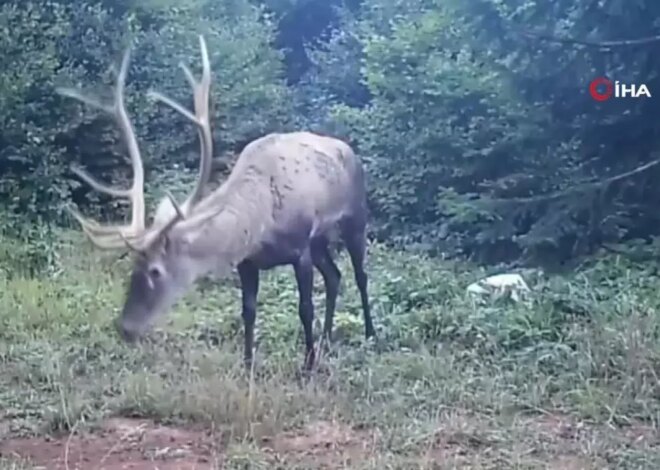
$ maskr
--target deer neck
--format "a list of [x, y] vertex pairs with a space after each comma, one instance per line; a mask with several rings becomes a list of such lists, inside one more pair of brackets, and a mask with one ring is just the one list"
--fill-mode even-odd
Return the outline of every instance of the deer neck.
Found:
[[253, 184], [245, 184], [237, 187], [223, 188], [209, 198], [200, 210], [210, 210], [216, 213], [209, 217], [201, 218], [199, 222], [185, 228], [182, 234], [186, 241], [188, 254], [199, 267], [200, 275], [208, 274], [225, 275], [239, 263], [259, 249], [262, 239], [272, 223], [271, 211], [267, 210], [269, 206], [268, 193], [264, 192], [263, 185]]

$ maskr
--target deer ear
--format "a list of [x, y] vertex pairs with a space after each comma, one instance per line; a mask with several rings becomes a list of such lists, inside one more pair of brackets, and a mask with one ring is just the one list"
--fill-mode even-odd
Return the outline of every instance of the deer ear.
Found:
[[168, 233], [164, 233], [162, 237], [160, 244], [163, 254], [166, 254], [171, 251], [172, 247], [172, 242]]

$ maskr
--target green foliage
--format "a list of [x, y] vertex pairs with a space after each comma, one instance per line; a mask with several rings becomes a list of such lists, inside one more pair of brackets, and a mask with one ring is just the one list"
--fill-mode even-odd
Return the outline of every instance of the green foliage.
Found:
[[68, 167], [74, 162], [87, 168], [94, 176], [124, 186], [129, 175], [126, 154], [116, 124], [100, 113], [54, 93], [55, 86], [80, 86], [93, 89], [90, 93], [106, 96], [115, 80], [111, 70], [129, 43], [133, 50], [126, 92], [127, 106], [140, 142], [147, 172], [181, 166], [195, 167], [198, 161], [196, 131], [178, 115], [145, 99], [146, 89], [155, 88], [185, 103], [191, 102], [190, 89], [177, 64], [182, 61], [196, 70], [199, 66], [199, 34], [204, 33], [210, 50], [214, 80], [212, 99], [216, 149], [221, 153], [236, 151], [249, 141], [269, 131], [286, 128], [290, 119], [290, 98], [284, 80], [280, 53], [270, 47], [275, 27], [262, 10], [245, 1], [222, 2], [191, 2], [177, 6], [162, 3], [111, 10], [90, 2], [57, 2], [45, 1], [5, 2], [0, 11], [0, 23], [4, 29], [0, 50], [5, 66], [0, 74], [0, 108], [3, 121], [0, 132], [1, 154], [0, 198], [9, 202], [9, 223], [43, 220], [61, 222], [62, 202], [71, 200], [104, 204], [107, 213], [117, 209], [117, 200], [110, 204], [73, 179]]
[[651, 60], [654, 43], [635, 47], [587, 47], [559, 41], [552, 42], [522, 33], [535, 30], [553, 36], [596, 42], [630, 36], [631, 27], [642, 37], [657, 34], [652, 17], [647, 14], [658, 6], [645, 1], [623, 11], [619, 0], [612, 0], [596, 13], [586, 3], [472, 0], [465, 2], [422, 0], [381, 1], [365, 0], [357, 11], [343, 10], [343, 19], [328, 41], [311, 49], [314, 62], [303, 96], [316, 96], [321, 104], [311, 110], [309, 125], [350, 138], [368, 163], [371, 177], [371, 202], [380, 238], [410, 246], [417, 243], [432, 253], [464, 254], [485, 262], [524, 260], [549, 264], [563, 263], [577, 255], [593, 252], [603, 241], [621, 241], [656, 232], [658, 218], [647, 201], [659, 168], [653, 167], [625, 178], [607, 179], [652, 159], [659, 140], [647, 122], [657, 111], [657, 100], [612, 100], [600, 105], [587, 96], [587, 84], [598, 75], [658, 87], [660, 72]]
[[[442, 2], [420, 1], [412, 5], [408, 1], [393, 17], [386, 29], [368, 15], [357, 24], [364, 57], [363, 78], [373, 98], [367, 108], [357, 109], [339, 103], [334, 109], [334, 118], [348, 127], [369, 167], [372, 207], [383, 234], [390, 238], [397, 236], [404, 242], [418, 241], [433, 245], [442, 231], [451, 233], [449, 244], [459, 245], [463, 236], [472, 236], [492, 221], [495, 215], [467, 203], [470, 194], [487, 185], [495, 185], [505, 169], [526, 164], [522, 150], [532, 133], [539, 130], [539, 124], [529, 119], [528, 110], [514, 92], [508, 76], [486, 57], [460, 45], [469, 32], [455, 24], [451, 11], [441, 6]], [[443, 198], [449, 188], [464, 197], [464, 210], [458, 211]], [[366, 3], [364, 9], [381, 5], [377, 2]], [[467, 218], [465, 209], [474, 215]]]
[[0, 183], [0, 195], [14, 215], [38, 217], [58, 213], [57, 202], [69, 197], [72, 185], [63, 178], [68, 155], [66, 146], [62, 145], [60, 137], [70, 129], [80, 126], [81, 122], [67, 123], [62, 120], [62, 102], [53, 92], [55, 84], [62, 75], [75, 79], [81, 76], [80, 62], [88, 60], [83, 56], [78, 63], [66, 54], [74, 48], [79, 49], [82, 39], [86, 45], [85, 53], [96, 56], [94, 48], [100, 40], [97, 34], [106, 18], [105, 12], [96, 7], [85, 5], [75, 8], [54, 2], [27, 1], [23, 2], [4, 2], [0, 10], [0, 22], [3, 32], [0, 42], [0, 54], [3, 58], [3, 67], [0, 73], [0, 106], [2, 121], [0, 128], [0, 165], [2, 172]]
[[[384, 0], [351, 1], [338, 14], [310, 16], [320, 0], [187, 0], [11, 1], [0, 5], [0, 55], [4, 60], [0, 76], [0, 223], [0, 373], [0, 448], [17, 434], [66, 431], [66, 449], [81, 427], [112, 414], [209, 423], [222, 435], [221, 465], [305, 468], [319, 466], [318, 436], [340, 435], [345, 442], [322, 458], [331, 468], [379, 468], [426, 468], [440, 456], [453, 464], [480, 468], [613, 465], [617, 468], [658, 468], [659, 460], [645, 428], [657, 429], [660, 328], [657, 257], [657, 165], [621, 178], [615, 176], [652, 159], [657, 148], [657, 101], [614, 100], [597, 105], [584, 93], [589, 79], [605, 73], [660, 89], [658, 64], [652, 48], [586, 47], [534, 40], [518, 30], [549, 27], [551, 34], [596, 41], [657, 33], [658, 3], [606, 0], [593, 10], [591, 2]], [[364, 343], [361, 304], [346, 255], [338, 259], [343, 281], [335, 322], [336, 339], [311, 382], [301, 386], [296, 377], [303, 351], [296, 290], [290, 270], [268, 271], [260, 283], [255, 376], [246, 377], [240, 366], [243, 332], [236, 279], [202, 283], [136, 348], [118, 343], [112, 323], [123, 298], [130, 260], [92, 250], [79, 232], [61, 231], [61, 202], [73, 200], [95, 215], [118, 217], [123, 208], [96, 195], [73, 179], [67, 167], [75, 161], [101, 179], [125, 186], [129, 176], [126, 155], [114, 122], [53, 92], [56, 86], [81, 86], [106, 96], [114, 78], [110, 70], [128, 44], [134, 45], [126, 98], [147, 167], [147, 201], [151, 208], [166, 187], [181, 196], [196, 177], [197, 147], [195, 130], [177, 114], [146, 99], [151, 87], [189, 104], [190, 92], [177, 62], [199, 69], [198, 33], [207, 38], [214, 76], [212, 104], [216, 156], [234, 153], [252, 139], [270, 131], [305, 126], [351, 139], [367, 165], [374, 229], [381, 238], [434, 254], [467, 254], [480, 261], [534, 259], [548, 264], [596, 249], [602, 242], [647, 238], [651, 245], [607, 245], [644, 266], [617, 256], [596, 259], [568, 277], [538, 276], [526, 304], [505, 298], [476, 302], [465, 294], [466, 286], [486, 275], [486, 269], [393, 250], [378, 242], [369, 247], [370, 296], [379, 342]], [[263, 449], [279, 432], [318, 421], [351, 424], [351, 432], [310, 432], [302, 451]], [[312, 69], [298, 84], [302, 58], [275, 49], [279, 45], [307, 42]], [[580, 433], [569, 439], [548, 431], [557, 419], [576, 422]], [[315, 332], [320, 333], [323, 316], [322, 279], [315, 276]], [[296, 17], [306, 28], [288, 29]], [[0, 468], [20, 468], [0, 458]], [[336, 27], [327, 37], [320, 24]], [[373, 451], [364, 457], [364, 441]]]
[[306, 51], [312, 66], [297, 87], [297, 94], [303, 106], [301, 113], [311, 121], [311, 125], [328, 125], [328, 123], [316, 121], [323, 120], [327, 111], [326, 107], [334, 102], [341, 102], [351, 106], [362, 106], [370, 100], [369, 90], [364, 84], [362, 78], [361, 65], [364, 54], [359, 40], [356, 36], [356, 23], [354, 15], [348, 8], [339, 10], [339, 25], [331, 31], [329, 38], [325, 41], [308, 47]]
[[115, 124], [99, 113], [54, 93], [55, 86], [80, 86], [105, 95], [114, 82], [111, 70], [128, 44], [134, 46], [126, 98], [146, 163], [148, 202], [161, 197], [165, 184], [181, 194], [194, 176], [198, 156], [195, 129], [174, 112], [146, 99], [145, 91], [155, 88], [187, 104], [191, 94], [177, 62], [199, 69], [197, 35], [204, 32], [211, 52], [214, 81], [212, 101], [216, 156], [235, 154], [249, 141], [271, 131], [305, 128], [337, 135], [351, 141], [367, 163], [374, 228], [380, 239], [447, 255], [463, 254], [484, 262], [525, 261], [561, 263], [607, 243], [659, 236], [660, 219], [656, 210], [658, 165], [633, 173], [634, 168], [655, 158], [658, 140], [651, 118], [658, 113], [657, 100], [614, 100], [597, 104], [586, 95], [588, 81], [600, 74], [625, 82], [645, 82], [653, 90], [660, 87], [660, 73], [651, 53], [658, 43], [602, 47], [543, 40], [522, 32], [529, 30], [594, 42], [628, 36], [631, 30], [648, 37], [656, 33], [657, 4], [644, 0], [624, 9], [623, 0], [608, 0], [595, 12], [587, 3], [478, 0], [441, 2], [434, 0], [295, 1], [130, 0], [73, 2], [35, 0], [4, 2], [0, 8], [0, 53], [6, 65], [0, 73], [0, 199], [6, 209], [6, 230], [22, 241], [38, 235], [29, 225], [63, 224], [62, 202], [73, 201], [98, 218], [118, 218], [124, 210], [123, 203], [91, 192], [68, 171], [71, 163], [79, 164], [102, 180], [125, 186], [129, 176], [126, 153]]
[[[563, 455], [568, 444], [590, 451], [584, 461], [604, 458], [615, 467], [657, 468], [658, 458], [653, 442], [659, 409], [657, 367], [660, 356], [660, 330], [658, 276], [648, 264], [640, 266], [614, 257], [597, 260], [568, 277], [526, 277], [532, 289], [529, 303], [519, 304], [509, 300], [474, 302], [466, 295], [465, 287], [487, 273], [462, 262], [443, 262], [392, 250], [376, 243], [369, 247], [369, 272], [373, 313], [380, 340], [376, 346], [364, 342], [359, 297], [345, 253], [337, 261], [344, 276], [337, 311], [337, 337], [327, 353], [319, 354], [319, 367], [307, 384], [297, 379], [303, 348], [295, 282], [289, 269], [269, 271], [261, 280], [257, 321], [257, 347], [254, 375], [244, 373], [241, 362], [242, 332], [240, 291], [225, 281], [191, 292], [138, 346], [120, 343], [112, 326], [122, 301], [130, 262], [100, 253], [83, 242], [83, 235], [66, 233], [58, 251], [63, 269], [58, 277], [0, 276], [0, 396], [6, 425], [0, 431], [2, 445], [23, 434], [77, 439], [74, 431], [90, 433], [109, 416], [128, 416], [174, 424], [202, 423], [223, 435], [221, 455], [236, 456], [236, 446], [254, 443], [256, 452], [278, 435], [320, 421], [367, 432], [373, 456], [351, 458], [351, 468], [378, 468], [409, 468], [438, 444], [445, 453], [447, 443], [436, 444], [439, 419], [459, 437], [471, 429], [456, 416], [479, 416], [485, 421], [472, 424], [488, 436], [499, 435], [488, 447], [466, 446], [461, 455], [487, 460], [492, 468], [529, 463], [528, 468], [543, 468], [560, 457], [543, 453], [528, 459], [532, 445]], [[550, 442], [557, 421], [583, 423], [579, 429], [591, 445], [584, 446], [573, 437]], [[323, 306], [322, 279], [315, 277], [316, 336], [322, 331]], [[277, 462], [290, 468], [314, 468], [313, 462], [295, 467], [295, 456], [284, 452]], [[639, 438], [639, 431], [649, 428], [648, 440]], [[332, 459], [334, 451], [314, 454]], [[366, 438], [355, 438], [360, 450]], [[516, 452], [523, 438], [526, 448]], [[40, 446], [51, 444], [39, 437]], [[339, 460], [331, 468], [343, 468]]]
[[24, 226], [18, 236], [14, 230], [8, 235], [0, 235], [0, 277], [8, 279], [18, 276], [47, 276], [56, 273], [59, 268], [58, 252], [52, 225], [36, 225], [30, 226]]

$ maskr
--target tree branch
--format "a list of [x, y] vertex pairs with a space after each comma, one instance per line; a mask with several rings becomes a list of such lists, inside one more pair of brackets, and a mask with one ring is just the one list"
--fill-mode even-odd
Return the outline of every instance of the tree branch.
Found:
[[608, 41], [592, 41], [580, 40], [569, 38], [562, 38], [555, 36], [522, 29], [517, 29], [517, 32], [529, 38], [535, 38], [543, 41], [597, 48], [607, 50], [617, 47], [626, 47], [644, 45], [660, 42], [660, 34], [653, 36], [635, 39]]
[[634, 176], [660, 164], [660, 158], [644, 164], [631, 170], [611, 177], [604, 180], [588, 182], [580, 185], [572, 185], [567, 189], [557, 191], [553, 193], [531, 197], [517, 198], [508, 198], [491, 199], [487, 201], [487, 204], [494, 204], [501, 203], [505, 204], [516, 203], [528, 203], [548, 201], [559, 199], [571, 194], [581, 192], [586, 190], [599, 188], [624, 179]]

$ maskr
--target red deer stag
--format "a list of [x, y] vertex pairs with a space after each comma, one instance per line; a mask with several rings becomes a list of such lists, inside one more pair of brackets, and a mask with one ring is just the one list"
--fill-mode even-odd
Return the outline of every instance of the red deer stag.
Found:
[[124, 54], [114, 92], [114, 103], [108, 105], [69, 89], [58, 89], [59, 93], [103, 110], [114, 116], [125, 138], [133, 170], [133, 181], [130, 189], [114, 188], [97, 181], [83, 170], [74, 169], [78, 176], [96, 190], [112, 196], [129, 199], [132, 207], [131, 224], [103, 226], [70, 209], [91, 242], [100, 249], [131, 249], [136, 255], [122, 313], [116, 324], [123, 339], [132, 342], [144, 334], [153, 319], [168, 310], [201, 276], [235, 267], [240, 277], [244, 328], [244, 357], [246, 365], [252, 366], [254, 328], [260, 271], [284, 265], [293, 265], [299, 296], [299, 315], [304, 331], [306, 350], [304, 369], [311, 369], [315, 359], [312, 331], [314, 312], [312, 300], [313, 268], [317, 268], [323, 277], [326, 293], [324, 336], [330, 340], [341, 274], [330, 254], [329, 241], [336, 228], [349, 254], [362, 303], [366, 338], [375, 336], [369, 306], [365, 268], [367, 215], [365, 181], [362, 164], [348, 144], [336, 139], [307, 132], [273, 133], [257, 139], [243, 149], [225, 183], [202, 198], [203, 188], [210, 177], [213, 143], [209, 112], [211, 73], [205, 38], [200, 37], [203, 72], [199, 82], [185, 65], [181, 66], [194, 91], [194, 114], [167, 97], [152, 91], [150, 96], [176, 110], [196, 125], [200, 140], [200, 171], [194, 190], [183, 204], [178, 204], [168, 191], [158, 206], [151, 227], [145, 227], [144, 174], [139, 148], [123, 98], [130, 53], [129, 47]]

